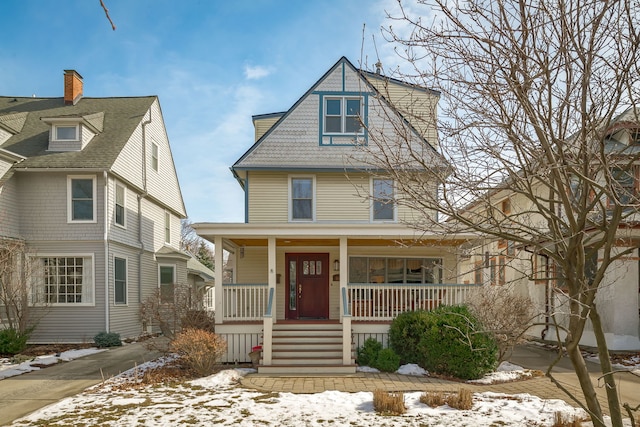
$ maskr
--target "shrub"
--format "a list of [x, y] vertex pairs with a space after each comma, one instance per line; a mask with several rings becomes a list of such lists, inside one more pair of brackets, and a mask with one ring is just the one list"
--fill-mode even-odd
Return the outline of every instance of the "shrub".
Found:
[[197, 329], [215, 332], [215, 319], [213, 315], [213, 312], [202, 309], [193, 309], [187, 310], [181, 321], [181, 328], [186, 329]]
[[212, 332], [198, 329], [183, 329], [170, 344], [170, 350], [178, 354], [181, 360], [188, 368], [192, 369], [198, 374], [202, 376], [207, 376], [212, 374], [215, 370], [216, 365], [220, 359], [225, 354], [227, 347], [227, 342], [221, 337]]
[[535, 308], [529, 296], [517, 295], [509, 286], [497, 286], [485, 285], [475, 290], [469, 301], [469, 309], [482, 324], [484, 329], [493, 336], [497, 343], [499, 352], [498, 357], [499, 361], [506, 360], [515, 345], [526, 341], [525, 333], [530, 328], [535, 317]]
[[393, 393], [378, 389], [373, 391], [373, 404], [375, 412], [385, 415], [403, 415], [406, 411], [406, 407], [404, 403], [404, 396], [402, 392]]
[[386, 372], [393, 372], [397, 371], [400, 365], [400, 358], [391, 348], [386, 348], [379, 351], [374, 364], [373, 362], [373, 367], [381, 371]]
[[428, 313], [425, 329], [417, 346], [420, 357], [418, 364], [429, 371], [452, 376], [463, 379], [476, 379], [493, 370], [497, 364], [497, 346], [495, 340], [488, 334], [482, 331], [480, 324], [466, 306], [442, 306]]
[[457, 394], [438, 391], [439, 392], [426, 392], [421, 395], [419, 401], [431, 407], [437, 407], [447, 405], [454, 409], [469, 410], [473, 407], [473, 397], [471, 392], [469, 389], [461, 388]]
[[400, 357], [401, 364], [414, 363], [418, 364], [422, 356], [418, 349], [418, 345], [426, 330], [432, 322], [430, 312], [422, 310], [405, 312], [398, 315], [393, 321], [390, 326], [389, 333], [389, 347], [393, 349]]
[[372, 337], [368, 337], [365, 341], [362, 347], [357, 348], [357, 361], [358, 365], [363, 366], [368, 366], [373, 367], [377, 359], [379, 353], [383, 348], [382, 344]]
[[122, 346], [122, 342], [119, 334], [112, 332], [101, 332], [94, 336], [94, 341], [96, 345], [100, 348], [104, 348]]
[[26, 348], [26, 344], [28, 340], [30, 335], [30, 331], [22, 333], [12, 328], [0, 329], [0, 354], [14, 355], [19, 353]]

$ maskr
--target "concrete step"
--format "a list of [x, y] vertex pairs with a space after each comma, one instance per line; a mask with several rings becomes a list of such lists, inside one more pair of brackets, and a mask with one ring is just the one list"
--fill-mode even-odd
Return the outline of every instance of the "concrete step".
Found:
[[338, 351], [342, 351], [342, 343], [338, 341], [336, 342], [313, 342], [309, 343], [287, 342], [277, 342], [273, 343], [272, 347], [272, 351], [294, 351], [303, 350], [307, 349], [315, 351], [325, 351], [329, 350]]
[[312, 343], [333, 344], [337, 343], [341, 345], [342, 341], [341, 337], [318, 335], [319, 336], [297, 335], [280, 335], [274, 334], [272, 340], [273, 344], [293, 344], [297, 343], [302, 344]]
[[307, 359], [312, 358], [325, 359], [329, 357], [334, 357], [342, 360], [342, 348], [336, 348], [328, 350], [298, 349], [287, 350], [283, 350], [279, 348], [273, 348], [273, 357], [287, 357], [294, 358], [298, 357]]
[[339, 374], [337, 375], [355, 374], [356, 370], [356, 364], [348, 365], [338, 364], [334, 365], [282, 365], [258, 366], [258, 374], [273, 374], [297, 376], [300, 375], [312, 375], [317, 374], [322, 375]]

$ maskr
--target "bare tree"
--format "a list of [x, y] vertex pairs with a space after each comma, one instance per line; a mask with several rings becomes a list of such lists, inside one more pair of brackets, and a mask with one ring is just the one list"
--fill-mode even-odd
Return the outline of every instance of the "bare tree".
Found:
[[[31, 282], [35, 267], [32, 262], [32, 258], [24, 242], [19, 240], [5, 239], [0, 242], [0, 325], [13, 330], [22, 336], [28, 336], [36, 325], [38, 319], [30, 308], [31, 294]], [[43, 314], [43, 309], [38, 312]]]
[[212, 270], [214, 269], [214, 252], [212, 246], [204, 239], [197, 235], [191, 224], [193, 223], [187, 219], [183, 219], [181, 223], [181, 236], [180, 247], [194, 255], [202, 264]]
[[[370, 112], [369, 144], [362, 147], [372, 169], [396, 181], [398, 203], [423, 212], [413, 225], [424, 231], [442, 230], [443, 235], [460, 232], [474, 232], [489, 239], [503, 239], [517, 245], [521, 259], [531, 259], [531, 253], [549, 260], [556, 267], [554, 275], [563, 277], [568, 315], [561, 340], [580, 382], [586, 405], [572, 397], [588, 411], [595, 426], [604, 426], [603, 413], [578, 345], [588, 320], [593, 327], [613, 425], [622, 426], [622, 416], [602, 321], [595, 299], [608, 269], [636, 249], [632, 243], [623, 248], [615, 246], [634, 237], [630, 224], [640, 205], [634, 185], [628, 186], [640, 154], [626, 148], [639, 123], [637, 105], [640, 89], [640, 5], [635, 0], [485, 1], [418, 0], [425, 13], [414, 13], [403, 3], [393, 25], [383, 31], [413, 70], [397, 77], [439, 91], [441, 112], [412, 104], [408, 96], [395, 103], [402, 116], [386, 117], [385, 126], [393, 125], [400, 138], [391, 139], [386, 129], [376, 129]], [[439, 141], [423, 133], [435, 150], [417, 149], [412, 132], [438, 120]], [[626, 126], [626, 136], [615, 142], [616, 133]], [[387, 101], [398, 100], [397, 94], [383, 92]], [[511, 204], [508, 210], [498, 206], [502, 199]], [[552, 374], [553, 364], [546, 373], [560, 387]], [[440, 157], [448, 162], [449, 167], [441, 167]], [[410, 35], [399, 32], [408, 26]]]

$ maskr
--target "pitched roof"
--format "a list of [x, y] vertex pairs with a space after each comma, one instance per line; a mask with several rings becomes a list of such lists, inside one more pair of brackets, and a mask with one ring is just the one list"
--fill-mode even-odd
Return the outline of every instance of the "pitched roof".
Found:
[[[340, 87], [345, 91], [362, 93], [381, 100], [382, 108], [392, 108], [391, 104], [369, 79], [385, 80], [377, 75], [366, 75], [359, 70], [346, 58], [342, 57], [315, 83], [300, 97], [286, 113], [277, 113], [282, 116], [233, 165], [232, 169], [236, 175], [242, 170], [271, 170], [276, 169], [299, 170], [345, 170], [345, 167], [361, 170], [370, 166], [370, 162], [358, 160], [360, 149], [351, 144], [335, 145], [328, 147], [318, 144], [318, 127], [307, 125], [318, 119], [318, 106], [317, 101], [310, 103], [306, 100], [324, 90], [335, 91]], [[445, 163], [433, 146], [427, 142], [411, 123], [401, 115], [400, 117], [415, 134], [417, 139], [421, 139], [425, 149], [429, 150], [440, 163]], [[423, 88], [418, 89], [430, 97], [439, 97], [438, 92]], [[407, 83], [406, 88], [419, 88]]]
[[[6, 128], [10, 128], [14, 134], [3, 143], [1, 148], [27, 158], [13, 168], [45, 168], [106, 169], [110, 168], [146, 112], [157, 98], [156, 96], [139, 97], [83, 98], [75, 105], [65, 105], [63, 98], [0, 97], [0, 123]], [[98, 130], [103, 130], [95, 136], [82, 151], [58, 152], [48, 151], [50, 126], [41, 118], [74, 117], [82, 118]], [[104, 118], [101, 124], [102, 114]]]

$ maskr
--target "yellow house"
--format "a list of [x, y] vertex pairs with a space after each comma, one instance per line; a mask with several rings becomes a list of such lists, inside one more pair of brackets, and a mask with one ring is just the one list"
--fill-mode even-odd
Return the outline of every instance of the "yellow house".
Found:
[[370, 72], [359, 70], [343, 56], [287, 112], [253, 116], [256, 141], [232, 167], [232, 171], [245, 193], [245, 223], [200, 223], [192, 225], [198, 234], [215, 244], [215, 308], [216, 332], [226, 338], [229, 347], [226, 362], [249, 361], [248, 353], [257, 345], [262, 348], [259, 372], [270, 373], [355, 372], [354, 349], [371, 335], [386, 344], [389, 322], [400, 312], [463, 302], [474, 284], [459, 284], [457, 247], [475, 236], [468, 235], [443, 236], [440, 229], [427, 233], [411, 227], [418, 216], [398, 202], [402, 197], [391, 178], [372, 167], [370, 156], [375, 155], [368, 143], [371, 132], [383, 132], [386, 138], [405, 138], [429, 160], [429, 167], [443, 168], [448, 166], [438, 152], [435, 117], [439, 93]]

